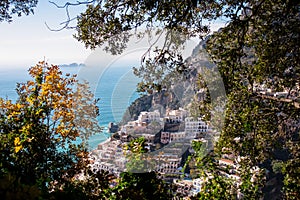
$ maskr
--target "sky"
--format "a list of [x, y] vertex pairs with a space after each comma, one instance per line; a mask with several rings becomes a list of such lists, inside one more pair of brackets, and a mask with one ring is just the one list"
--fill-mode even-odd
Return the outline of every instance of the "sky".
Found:
[[[58, 32], [50, 31], [45, 24], [46, 22], [51, 28], [55, 29], [60, 28], [60, 23], [66, 21], [66, 13], [64, 9], [59, 9], [57, 8], [46, 0], [39, 0], [38, 6], [35, 9], [34, 15], [18, 17], [14, 17], [13, 22], [9, 23], [5, 22], [0, 23], [0, 67], [12, 66], [19, 66], [23, 65], [27, 66], [31, 66], [40, 61], [44, 60], [54, 64], [67, 64], [75, 62], [82, 63], [92, 51], [85, 49], [83, 44], [79, 42], [72, 36], [75, 32], [75, 30], [63, 30]], [[86, 7], [82, 6], [70, 9], [72, 16], [75, 16]], [[61, 5], [66, 1], [59, 0], [55, 0]]]
[[[32, 66], [38, 62], [45, 60], [49, 63], [54, 64], [69, 64], [74, 62], [79, 63], [84, 63], [87, 58], [91, 55], [92, 51], [85, 48], [83, 44], [77, 41], [72, 35], [75, 34], [75, 30], [66, 29], [58, 32], [49, 30], [45, 24], [46, 23], [53, 29], [61, 28], [60, 23], [66, 21], [66, 13], [64, 9], [59, 9], [46, 0], [39, 0], [38, 6], [35, 9], [34, 15], [18, 17], [14, 17], [13, 22], [9, 23], [5, 22], [0, 23], [0, 68], [7, 67], [28, 67]], [[74, 17], [85, 9], [85, 6], [78, 6], [70, 8], [70, 15]], [[64, 0], [54, 0], [57, 4], [62, 5], [67, 1]], [[221, 25], [218, 23], [211, 26], [214, 31]]]

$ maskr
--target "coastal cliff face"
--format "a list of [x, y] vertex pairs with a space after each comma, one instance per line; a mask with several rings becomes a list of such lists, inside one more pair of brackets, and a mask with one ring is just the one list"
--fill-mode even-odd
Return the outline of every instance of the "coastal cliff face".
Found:
[[151, 107], [152, 103], [153, 95], [143, 95], [134, 101], [127, 109], [124, 114], [121, 123], [120, 121], [120, 125], [123, 125], [130, 121], [135, 120], [137, 120], [140, 113], [140, 112], [145, 111], [149, 111], [149, 110]]
[[[143, 111], [150, 111], [159, 110], [162, 117], [167, 109], [174, 110], [180, 107], [187, 109], [195, 95], [198, 91], [197, 81], [198, 77], [198, 70], [195, 68], [190, 68], [187, 74], [183, 75], [182, 73], [182, 77], [178, 77], [178, 81], [172, 83], [170, 87], [166, 89], [162, 89], [161, 91], [156, 91], [151, 94], [144, 95], [134, 101], [127, 109], [120, 123], [122, 125], [127, 123], [128, 121], [137, 120], [139, 114]], [[208, 66], [209, 64], [208, 60], [204, 57], [201, 57], [201, 53], [205, 48], [206, 44], [206, 40], [202, 41], [193, 49], [191, 57], [187, 59], [191, 59], [193, 57], [197, 57], [204, 66]]]
[[140, 112], [145, 111], [150, 111], [159, 110], [163, 115], [164, 110], [167, 108], [171, 107], [175, 109], [177, 106], [177, 100], [174, 100], [174, 95], [170, 92], [165, 91], [161, 91], [159, 92], [155, 92], [152, 94], [144, 95], [135, 100], [127, 109], [124, 115], [120, 124], [125, 124], [130, 121], [137, 120], [140, 113]]
[[145, 111], [150, 111], [159, 110], [162, 117], [165, 113], [167, 109], [174, 110], [179, 108], [180, 107], [186, 107], [187, 105], [190, 101], [192, 97], [192, 95], [185, 95], [188, 93], [192, 94], [193, 93], [182, 84], [178, 85], [168, 90], [157, 91], [152, 94], [144, 95], [134, 101], [127, 109], [124, 115], [120, 124], [125, 124], [130, 121], [135, 120], [137, 120], [140, 113], [140, 112]]

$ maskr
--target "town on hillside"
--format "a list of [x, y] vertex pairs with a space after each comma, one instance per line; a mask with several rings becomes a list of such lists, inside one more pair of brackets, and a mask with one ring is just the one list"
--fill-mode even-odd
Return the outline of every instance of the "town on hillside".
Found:
[[[158, 175], [167, 182], [171, 182], [177, 185], [177, 191], [187, 196], [196, 195], [201, 189], [201, 185], [207, 179], [193, 176], [192, 171], [184, 167], [188, 157], [194, 152], [192, 145], [193, 142], [202, 142], [203, 153], [207, 153], [213, 149], [213, 144], [219, 136], [218, 132], [212, 129], [209, 124], [201, 120], [200, 118], [196, 119], [189, 116], [186, 110], [180, 108], [177, 110], [167, 110], [163, 118], [159, 111], [155, 110], [151, 112], [142, 111], [137, 120], [131, 121], [120, 127], [110, 122], [109, 129], [116, 132], [111, 137], [104, 142], [99, 144], [97, 148], [90, 153], [91, 161], [91, 168], [96, 171], [100, 170], [104, 170], [113, 174], [117, 177], [123, 172], [128, 171], [136, 173], [143, 173], [151, 171], [156, 171]], [[147, 158], [148, 163], [141, 168], [129, 168], [130, 158], [130, 151], [126, 147], [130, 141], [141, 137], [145, 139], [144, 148], [148, 150], [145, 154]], [[237, 181], [237, 185], [239, 180], [237, 158], [233, 155], [225, 155], [219, 161], [220, 167], [224, 169], [224, 176], [230, 177]]]
[[[123, 172], [143, 173], [153, 171], [157, 172], [158, 176], [169, 183], [173, 183], [177, 185], [177, 191], [187, 197], [195, 195], [200, 192], [203, 185], [209, 179], [215, 178], [209, 174], [201, 177], [186, 164], [189, 155], [196, 153], [192, 146], [193, 142], [201, 142], [203, 156], [213, 150], [213, 145], [218, 139], [220, 133], [212, 128], [209, 124], [200, 118], [195, 118], [190, 116], [187, 110], [180, 108], [176, 110], [167, 109], [164, 114], [157, 110], [151, 111], [144, 111], [140, 112], [137, 120], [127, 122], [125, 125], [120, 126], [110, 123], [108, 127], [113, 135], [104, 142], [99, 144], [97, 148], [90, 153], [90, 162], [91, 168], [95, 171], [102, 170], [107, 171], [117, 177]], [[222, 176], [229, 178], [238, 186], [241, 182], [239, 169], [240, 165], [239, 163], [243, 162], [244, 157], [230, 153], [224, 153], [216, 162], [220, 171]], [[144, 147], [148, 151], [141, 157], [137, 158], [144, 161], [137, 167], [132, 167], [131, 153], [127, 145], [136, 138], [144, 138]], [[260, 85], [256, 87], [254, 92], [261, 94], [263, 98], [276, 98], [282, 101], [289, 101], [294, 99], [293, 91], [274, 92], [270, 89]], [[254, 182], [262, 169], [256, 165], [252, 170], [251, 182]], [[236, 198], [243, 199], [243, 193], [238, 193]], [[240, 138], [236, 137], [233, 142], [240, 143]], [[296, 101], [297, 105], [299, 106], [299, 102]], [[267, 169], [264, 173], [268, 174]]]

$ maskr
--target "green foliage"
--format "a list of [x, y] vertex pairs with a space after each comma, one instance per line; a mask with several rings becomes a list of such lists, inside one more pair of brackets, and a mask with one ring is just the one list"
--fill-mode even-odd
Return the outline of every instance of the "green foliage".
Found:
[[126, 166], [127, 172], [121, 173], [117, 186], [113, 188], [110, 192], [111, 193], [109, 199], [140, 199], [149, 200], [154, 198], [157, 199], [170, 199], [174, 192], [171, 186], [165, 183], [160, 179], [156, 176], [158, 175], [154, 172], [149, 172], [150, 167], [149, 165], [149, 161], [145, 155], [149, 151], [145, 148], [146, 142], [145, 137], [140, 137], [131, 141], [124, 149], [127, 153], [127, 157], [129, 160]]
[[116, 178], [112, 175], [102, 170], [100, 171], [92, 171], [88, 168], [83, 171], [82, 175], [84, 180], [75, 180], [67, 182], [63, 185], [53, 189], [55, 190], [46, 196], [47, 199], [66, 199], [83, 200], [81, 199], [92, 200], [105, 199], [109, 198], [112, 192], [110, 186], [110, 182], [116, 181]]
[[90, 134], [97, 130], [101, 131], [96, 119], [97, 113], [96, 105], [93, 96], [85, 85], [77, 83], [75, 77], [68, 74], [64, 76], [57, 66], [50, 66], [46, 63], [42, 62], [29, 69], [29, 73], [33, 79], [26, 83], [18, 84], [17, 89], [19, 97], [14, 104], [11, 100], [0, 99], [0, 176], [4, 178], [10, 175], [14, 177], [18, 180], [19, 185], [37, 186], [42, 192], [48, 192], [50, 186], [54, 185], [58, 188], [66, 182], [70, 181], [74, 176], [86, 168], [88, 155], [86, 141]]
[[207, 27], [202, 25], [202, 17], [201, 12], [205, 13], [207, 18], [214, 18], [220, 8], [214, 1], [207, 7], [207, 3], [200, 1], [199, 5], [196, 1], [187, 0], [183, 1], [179, 0], [167, 1], [150, 1], [146, 0], [138, 1], [125, 1], [101, 1], [97, 2], [93, 5], [89, 5], [86, 11], [79, 16], [78, 21], [76, 39], [85, 43], [86, 47], [93, 48], [103, 45], [103, 43], [107, 41], [113, 49], [113, 52], [122, 51], [126, 46], [124, 43], [128, 42], [129, 35], [127, 31], [143, 26], [150, 30], [154, 27], [166, 27], [170, 29], [174, 28], [181, 32], [189, 35], [200, 34], [207, 31]]
[[36, 199], [41, 196], [41, 192], [39, 189], [36, 185], [28, 185], [22, 184], [20, 178], [17, 179], [17, 177], [13, 175], [9, 174], [4, 175], [6, 176], [1, 177], [0, 182], [0, 192], [1, 198], [8, 200], [17, 200], [26, 199], [30, 200], [32, 199]]
[[209, 179], [203, 184], [202, 191], [203, 192], [199, 192], [196, 196], [192, 197], [192, 199], [196, 199], [203, 200], [210, 199], [227, 200], [236, 199], [236, 193], [234, 190], [233, 181], [221, 175], [214, 175], [213, 177], [211, 174], [209, 178], [204, 176], [201, 177]]
[[192, 147], [195, 152], [193, 156], [196, 160], [201, 160], [205, 155], [205, 148], [206, 144], [202, 142], [198, 141], [193, 141], [192, 143]]
[[144, 137], [139, 137], [135, 139], [130, 141], [130, 142], [127, 147], [128, 148], [129, 148], [132, 153], [146, 153], [147, 151], [146, 147], [145, 149], [146, 141]]
[[171, 199], [173, 196], [173, 192], [170, 185], [166, 184], [162, 180], [158, 178], [155, 172], [143, 173], [135, 173], [125, 172], [121, 174], [120, 179], [117, 187], [113, 188], [111, 195], [108, 199], [125, 200], [138, 200], [165, 199]]
[[[251, 182], [252, 173], [250, 169], [260, 166], [264, 168], [271, 168], [272, 160], [278, 160], [283, 162], [283, 172], [284, 178], [280, 180], [284, 187], [285, 198], [296, 199], [299, 191], [299, 160], [299, 104], [295, 99], [299, 99], [300, 71], [299, 61], [300, 7], [299, 1], [289, 0], [260, 0], [248, 1], [244, 0], [232, 1], [228, 0], [214, 1], [172, 1], [102, 1], [90, 7], [78, 18], [77, 39], [85, 43], [87, 47], [94, 48], [108, 42], [109, 50], [113, 53], [121, 53], [130, 35], [129, 30], [136, 30], [138, 37], [160, 35], [161, 31], [149, 34], [156, 27], [167, 29], [165, 37], [165, 45], [161, 48], [154, 48], [154, 56], [147, 58], [143, 57], [141, 68], [134, 72], [145, 79], [141, 85], [142, 91], [151, 91], [170, 86], [172, 82], [179, 81], [186, 77], [187, 65], [182, 59], [180, 51], [184, 42], [192, 36], [203, 36], [207, 31], [207, 27], [203, 26], [202, 21], [224, 18], [228, 21], [227, 26], [212, 35], [208, 40], [206, 49], [211, 59], [217, 66], [223, 80], [228, 98], [226, 109], [225, 124], [220, 124], [222, 129], [219, 143], [215, 151], [221, 154], [230, 153], [247, 158], [247, 165], [242, 165], [241, 174], [243, 183], [240, 188], [246, 197], [250, 199], [261, 198], [264, 185], [263, 173], [259, 174], [258, 182]], [[210, 185], [219, 188], [218, 190], [206, 190], [218, 199], [221, 188], [228, 189], [224, 180], [216, 175]], [[211, 95], [207, 102], [195, 103], [192, 107], [197, 109], [193, 115], [205, 115], [202, 110], [213, 106], [210, 101], [215, 98]], [[260, 92], [268, 88], [276, 92], [288, 91], [287, 98], [280, 98], [271, 95], [266, 91]], [[137, 32], [139, 27], [145, 27], [147, 32], [141, 33]], [[210, 119], [211, 115], [207, 114], [205, 119]], [[212, 164], [216, 160], [211, 160]]]
[[149, 149], [145, 148], [146, 145], [146, 141], [144, 137], [138, 137], [138, 138], [131, 140], [129, 144], [124, 147], [124, 153], [125, 153], [128, 160], [126, 164], [126, 168], [128, 172], [138, 173], [142, 173], [147, 172], [153, 167], [151, 163], [151, 158], [149, 158], [150, 154], [147, 154], [148, 150]]
[[38, 0], [2, 0], [0, 3], [0, 22], [5, 21], [11, 22], [12, 20], [12, 15], [16, 15], [19, 17], [23, 14], [27, 15], [32, 14], [33, 14], [33, 8], [35, 8], [37, 6]]
[[203, 147], [201, 142], [193, 142], [193, 148], [195, 151], [194, 155], [192, 155], [189, 163], [191, 166], [192, 162], [190, 161], [194, 160], [194, 164], [196, 167], [197, 174], [192, 178], [199, 178], [202, 180], [201, 187], [201, 191], [196, 195], [191, 198], [194, 199], [236, 199], [237, 193], [237, 187], [234, 180], [221, 174], [217, 161], [219, 158], [213, 151], [206, 155], [203, 155]]
[[244, 157], [239, 163], [240, 167], [239, 168], [239, 175], [242, 181], [241, 180], [241, 185], [238, 186], [239, 190], [243, 195], [243, 198], [248, 199], [258, 199], [262, 197], [263, 195], [262, 189], [266, 183], [265, 170], [260, 168], [256, 166], [253, 167], [252, 160], [248, 158], [250, 157]]
[[[85, 12], [81, 14], [78, 18], [75, 38], [79, 41], [84, 43], [86, 47], [92, 49], [104, 45], [106, 50], [114, 54], [119, 54], [127, 47], [127, 43], [135, 31], [138, 38], [143, 38], [145, 35], [155, 39], [164, 36], [165, 40], [163, 47], [159, 48], [154, 47], [155, 41], [153, 45], [154, 56], [144, 57], [142, 61], [142, 67], [135, 69], [135, 74], [144, 78], [143, 83], [138, 86], [143, 91], [150, 91], [161, 90], [165, 85], [169, 85], [174, 81], [179, 79], [178, 73], [185, 73], [187, 69], [182, 58], [181, 51], [186, 40], [193, 36], [202, 36], [208, 33], [208, 27], [202, 23], [203, 15], [207, 19], [214, 19], [218, 14], [221, 8], [219, 4], [213, 1], [209, 4], [202, 1], [183, 0], [163, 1], [150, 1], [146, 0], [140, 1], [122, 1], [117, 2], [107, 1], [100, 1], [93, 4], [89, 5]], [[166, 28], [169, 30], [163, 33], [161, 28]]]
[[[248, 166], [263, 166], [269, 169], [268, 160], [280, 160], [284, 163], [294, 163], [298, 158], [295, 148], [299, 143], [299, 129], [294, 127], [299, 127], [299, 107], [290, 100], [271, 97], [266, 92], [261, 93], [257, 86], [271, 89], [275, 92], [286, 90], [290, 95], [292, 90], [299, 95], [299, 69], [299, 38], [299, 10], [300, 4], [293, 1], [257, 1], [247, 5], [248, 11], [244, 13], [211, 37], [208, 42], [208, 49], [213, 61], [217, 64], [224, 81], [225, 86], [228, 93], [228, 100], [225, 123], [220, 139], [219, 146], [220, 152], [223, 147], [227, 147], [237, 155], [251, 157]], [[249, 182], [249, 171], [244, 164], [243, 169], [247, 175], [243, 176], [243, 191], [248, 198], [258, 198], [257, 194], [261, 194], [261, 189], [265, 186], [259, 183], [255, 184]], [[284, 179], [296, 184], [287, 184], [285, 190], [297, 188], [297, 173], [293, 173], [293, 168], [289, 168], [286, 172]], [[237, 137], [240, 141], [234, 141]]]
[[198, 141], [193, 141], [192, 143], [192, 147], [194, 151], [195, 152], [191, 155], [189, 155], [183, 167], [182, 171], [183, 173], [187, 172], [189, 173], [191, 178], [195, 178], [199, 177], [199, 172], [200, 172], [199, 168], [198, 164], [199, 165], [204, 157], [204, 151], [203, 146], [204, 146], [202, 142]]
[[285, 175], [283, 183], [284, 183], [284, 187], [285, 197], [286, 199], [290, 199], [294, 200], [299, 198], [300, 194], [300, 169], [299, 165], [300, 161], [299, 150], [299, 145], [295, 146], [294, 146], [293, 150], [296, 152], [293, 152], [297, 155], [292, 159], [291, 159], [284, 163], [285, 165], [283, 168], [283, 174]]
[[274, 173], [282, 173], [283, 171], [283, 162], [279, 161], [275, 161], [275, 159], [272, 163], [272, 169]]
[[[285, 199], [298, 199], [299, 193], [299, 103], [295, 101], [299, 96], [300, 65], [299, 67], [300, 2], [293, 0], [246, 0], [196, 1], [192, 0], [152, 1], [105, 1], [94, 1], [78, 18], [76, 38], [92, 49], [107, 43], [106, 50], [114, 54], [121, 53], [126, 47], [133, 30], [136, 31], [138, 37], [151, 36], [161, 37], [162, 33], [161, 29], [152, 33], [155, 28], [166, 28], [164, 47], [154, 49], [154, 56], [143, 58], [141, 68], [135, 70], [136, 74], [144, 79], [140, 86], [141, 91], [149, 91], [160, 90], [166, 86], [171, 86], [172, 82], [183, 80], [189, 72], [186, 63], [182, 58], [181, 51], [184, 42], [193, 36], [204, 36], [208, 31], [208, 27], [203, 24], [204, 20], [224, 19], [228, 20], [227, 26], [212, 35], [207, 44], [207, 50], [212, 61], [216, 64], [223, 79], [228, 98], [225, 122], [216, 151], [221, 154], [227, 151], [247, 158], [246, 164], [241, 165], [242, 184], [240, 188], [247, 200], [261, 198], [264, 185], [264, 173], [258, 173], [256, 182], [251, 181], [253, 174], [252, 169], [259, 165], [266, 168], [271, 168], [269, 160], [279, 160], [282, 164], [282, 180]], [[71, 88], [65, 90], [58, 87], [65, 87], [66, 80], [54, 78], [57, 82], [45, 81], [43, 71], [38, 67], [31, 70], [35, 80], [19, 87], [20, 98], [17, 103], [1, 100], [0, 124], [1, 128], [1, 177], [6, 177], [9, 172], [28, 185], [45, 186], [53, 180], [63, 180], [62, 174], [71, 176], [80, 168], [85, 156], [85, 149], [83, 145], [76, 145], [72, 143], [86, 127], [88, 118], [83, 121], [75, 121], [69, 100]], [[235, 193], [230, 186], [230, 181], [217, 174], [216, 159], [208, 156], [196, 161], [200, 168], [201, 163], [207, 163], [206, 168], [213, 176], [205, 186], [205, 192], [200, 194], [200, 198], [213, 199], [232, 198]], [[38, 1], [0, 1], [0, 21], [10, 21], [13, 14], [30, 14]], [[287, 98], [277, 98], [261, 93], [256, 86], [263, 86], [277, 92], [288, 91]], [[129, 198], [129, 191], [137, 198], [142, 198], [142, 189], [124, 191], [121, 186], [120, 192], [114, 193], [121, 198]], [[205, 115], [202, 110], [211, 107], [211, 97], [204, 103], [192, 105], [196, 110], [194, 115]], [[142, 139], [131, 144], [130, 148], [138, 155], [145, 152]], [[123, 185], [127, 184], [128, 179], [134, 179], [131, 186], [139, 186], [143, 178], [127, 174]], [[82, 128], [74, 130], [74, 124], [80, 124]], [[145, 28], [146, 32], [139, 32], [139, 27]], [[24, 186], [16, 186], [18, 190], [22, 190]], [[211, 115], [207, 114], [205, 119], [210, 119]], [[145, 193], [146, 198], [150, 197], [150, 193]], [[84, 111], [87, 107], [75, 110]], [[81, 95], [74, 95], [82, 100]], [[50, 125], [51, 120], [57, 122]], [[88, 116], [81, 112], [81, 116]], [[89, 94], [86, 100], [91, 98]], [[97, 130], [92, 128], [90, 132]]]

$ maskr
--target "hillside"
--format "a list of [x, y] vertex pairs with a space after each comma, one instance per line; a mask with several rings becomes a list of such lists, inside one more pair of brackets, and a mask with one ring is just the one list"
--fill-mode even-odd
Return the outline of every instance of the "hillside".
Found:
[[[141, 111], [148, 111], [159, 110], [162, 116], [165, 112], [168, 109], [172, 110], [181, 107], [187, 109], [192, 100], [194, 96], [198, 91], [198, 86], [196, 85], [197, 79], [197, 75], [200, 70], [195, 67], [190, 67], [188, 73], [184, 75], [180, 73], [180, 76], [176, 82], [172, 83], [171, 87], [156, 91], [151, 94], [145, 94], [139, 98], [134, 101], [127, 109], [122, 119], [121, 124], [124, 124], [131, 120], [136, 120], [138, 116]], [[193, 49], [191, 57], [187, 58], [186, 62], [188, 62], [196, 57], [199, 65], [198, 66], [212, 67], [212, 66], [206, 58], [201, 52], [205, 49], [206, 43], [206, 39], [202, 41]]]

